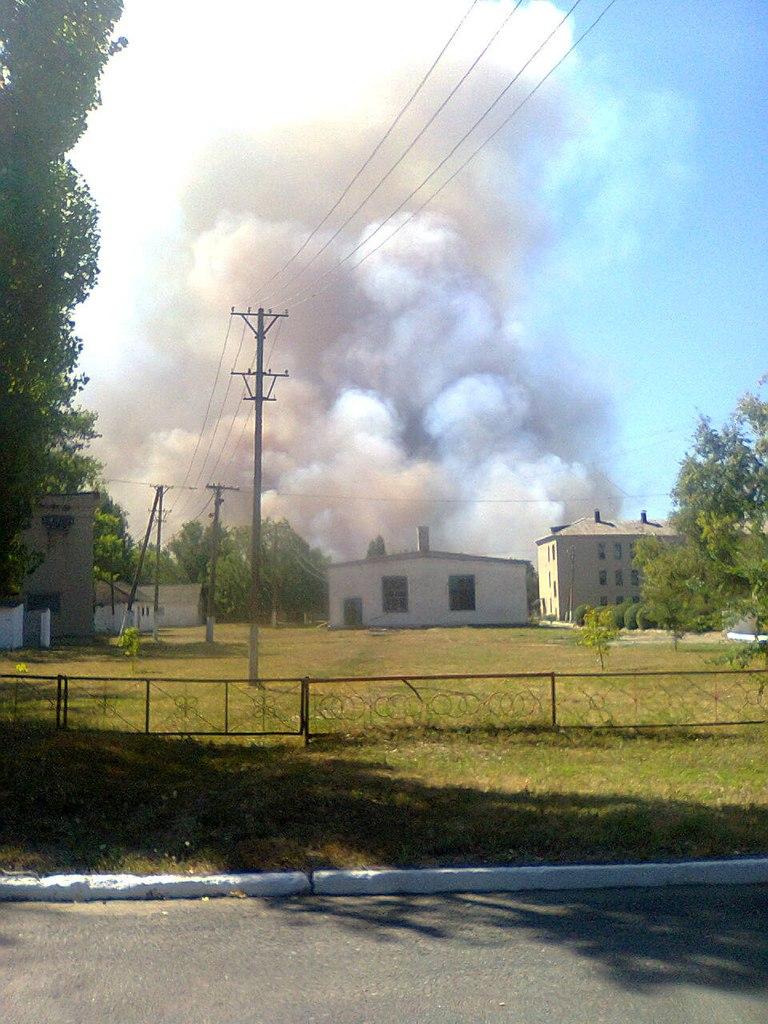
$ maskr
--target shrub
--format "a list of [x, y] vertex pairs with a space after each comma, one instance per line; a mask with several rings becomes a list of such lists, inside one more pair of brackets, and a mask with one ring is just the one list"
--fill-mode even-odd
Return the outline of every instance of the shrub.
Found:
[[624, 628], [625, 620], [626, 604], [615, 605], [609, 606], [609, 610], [611, 614], [614, 627], [618, 629]]
[[636, 630], [638, 627], [638, 612], [639, 606], [634, 603], [630, 603], [626, 608], [624, 616], [624, 627], [629, 630]]
[[579, 626], [583, 626], [584, 624], [585, 616], [590, 607], [588, 604], [582, 604], [577, 606], [574, 612], [573, 619], [574, 623]]
[[647, 605], [639, 605], [638, 608], [636, 619], [638, 627], [642, 630], [650, 628], [657, 628], [658, 624], [655, 617], [650, 609]]

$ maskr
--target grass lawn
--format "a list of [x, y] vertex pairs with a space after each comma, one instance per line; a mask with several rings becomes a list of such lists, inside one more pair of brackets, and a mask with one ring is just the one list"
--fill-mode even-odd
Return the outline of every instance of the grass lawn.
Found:
[[0, 867], [7, 869], [63, 870], [203, 871], [332, 866], [436, 865], [715, 856], [768, 852], [768, 764], [765, 757], [767, 728], [653, 733], [445, 732], [415, 730], [350, 740], [324, 740], [306, 750], [294, 744], [249, 745], [96, 733], [56, 733], [5, 725], [0, 728]]
[[[594, 671], [600, 668], [593, 654], [576, 646], [574, 631], [568, 628], [453, 629], [401, 630], [373, 636], [366, 631], [330, 631], [324, 628], [266, 628], [261, 630], [260, 664], [262, 676], [341, 676], [399, 674], [578, 671]], [[136, 667], [136, 675], [247, 678], [247, 626], [240, 624], [216, 626], [217, 643], [208, 646], [204, 641], [204, 627], [163, 631], [157, 643], [146, 637]], [[728, 645], [694, 637], [685, 639], [676, 653], [664, 633], [650, 631], [625, 635], [612, 649], [608, 667], [617, 671], [635, 669], [705, 669], [713, 667]], [[130, 666], [112, 640], [103, 639], [93, 645], [64, 647], [47, 652], [37, 651], [17, 652], [0, 659], [0, 672], [14, 672], [19, 661], [27, 664], [30, 672], [120, 676], [131, 674]]]
[[[377, 729], [361, 735], [349, 721], [336, 722], [337, 733], [304, 748], [295, 741], [216, 742], [77, 731], [77, 724], [97, 725], [98, 693], [78, 697], [72, 690], [71, 731], [54, 733], [33, 724], [0, 723], [0, 868], [40, 870], [252, 870], [284, 867], [461, 864], [710, 856], [768, 852], [768, 726], [685, 730], [586, 732], [502, 728], [503, 720], [444, 718], [441, 728], [396, 728], [379, 718]], [[263, 630], [262, 672], [271, 676], [595, 671], [594, 657], [576, 646], [571, 629], [406, 630], [381, 636], [314, 629]], [[222, 626], [212, 650], [203, 643], [202, 630], [168, 631], [156, 645], [146, 640], [133, 683], [109, 685], [114, 706], [128, 719], [140, 712], [141, 677], [245, 677], [246, 631], [244, 626]], [[644, 634], [621, 640], [610, 656], [611, 670], [655, 669], [680, 672], [721, 667], [718, 642], [687, 639], [676, 653], [665, 636]], [[16, 655], [0, 664], [2, 672], [25, 660], [30, 672], [115, 676], [131, 673], [113, 642]], [[158, 715], [167, 701], [205, 692], [179, 681], [157, 688]], [[632, 693], [623, 682], [610, 691], [618, 709], [631, 710]], [[233, 695], [232, 715], [262, 696], [247, 689]], [[652, 695], [655, 713], [669, 697], [660, 681]], [[211, 718], [219, 711], [200, 697], [200, 711]], [[318, 687], [318, 717], [325, 688]], [[411, 708], [423, 706], [410, 694]]]

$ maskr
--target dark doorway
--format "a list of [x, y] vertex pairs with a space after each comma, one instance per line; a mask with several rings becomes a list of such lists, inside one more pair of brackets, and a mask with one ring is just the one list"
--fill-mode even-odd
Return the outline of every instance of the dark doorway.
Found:
[[362, 599], [358, 597], [344, 599], [343, 608], [343, 620], [345, 626], [362, 626], [363, 622], [362, 605]]

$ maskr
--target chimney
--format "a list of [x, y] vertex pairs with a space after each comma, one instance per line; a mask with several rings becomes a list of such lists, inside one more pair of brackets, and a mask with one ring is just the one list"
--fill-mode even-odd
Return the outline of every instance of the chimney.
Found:
[[642, 510], [640, 515], [641, 523], [643, 524], [647, 524], [648, 520], [647, 519], [647, 512], [646, 510]]
[[594, 519], [595, 523], [600, 523], [601, 521], [600, 510], [595, 508], [594, 513]]
[[417, 529], [417, 551], [420, 553], [428, 553], [430, 549], [429, 538], [429, 526], [419, 526]]

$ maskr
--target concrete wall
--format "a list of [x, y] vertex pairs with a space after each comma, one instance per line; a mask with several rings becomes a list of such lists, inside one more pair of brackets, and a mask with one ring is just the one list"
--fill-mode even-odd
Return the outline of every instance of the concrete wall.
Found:
[[22, 604], [12, 607], [0, 607], [0, 649], [9, 650], [19, 649], [23, 646], [24, 628], [24, 608]]
[[[111, 605], [103, 606], [97, 606], [94, 612], [94, 631], [99, 634], [119, 635], [123, 624], [127, 609], [127, 603], [116, 603], [114, 615], [112, 614]], [[140, 602], [134, 604], [130, 615], [125, 620], [126, 627], [132, 626], [138, 628], [141, 633], [149, 633], [153, 632], [154, 616], [153, 607]]]
[[[465, 625], [524, 624], [528, 621], [525, 564], [504, 560], [454, 559], [431, 557], [374, 559], [328, 567], [330, 624], [335, 627], [344, 626], [343, 611], [345, 598], [358, 598], [362, 599], [363, 625], [391, 628]], [[453, 575], [475, 575], [475, 611], [451, 611], [449, 607], [449, 578]], [[408, 580], [408, 612], [383, 612], [382, 581], [383, 576], [405, 576]]]
[[54, 640], [66, 636], [88, 639], [93, 633], [93, 523], [99, 494], [93, 492], [67, 495], [49, 495], [42, 499], [24, 539], [31, 550], [42, 556], [41, 565], [23, 581], [22, 594], [29, 609], [51, 598], [51, 632]]

